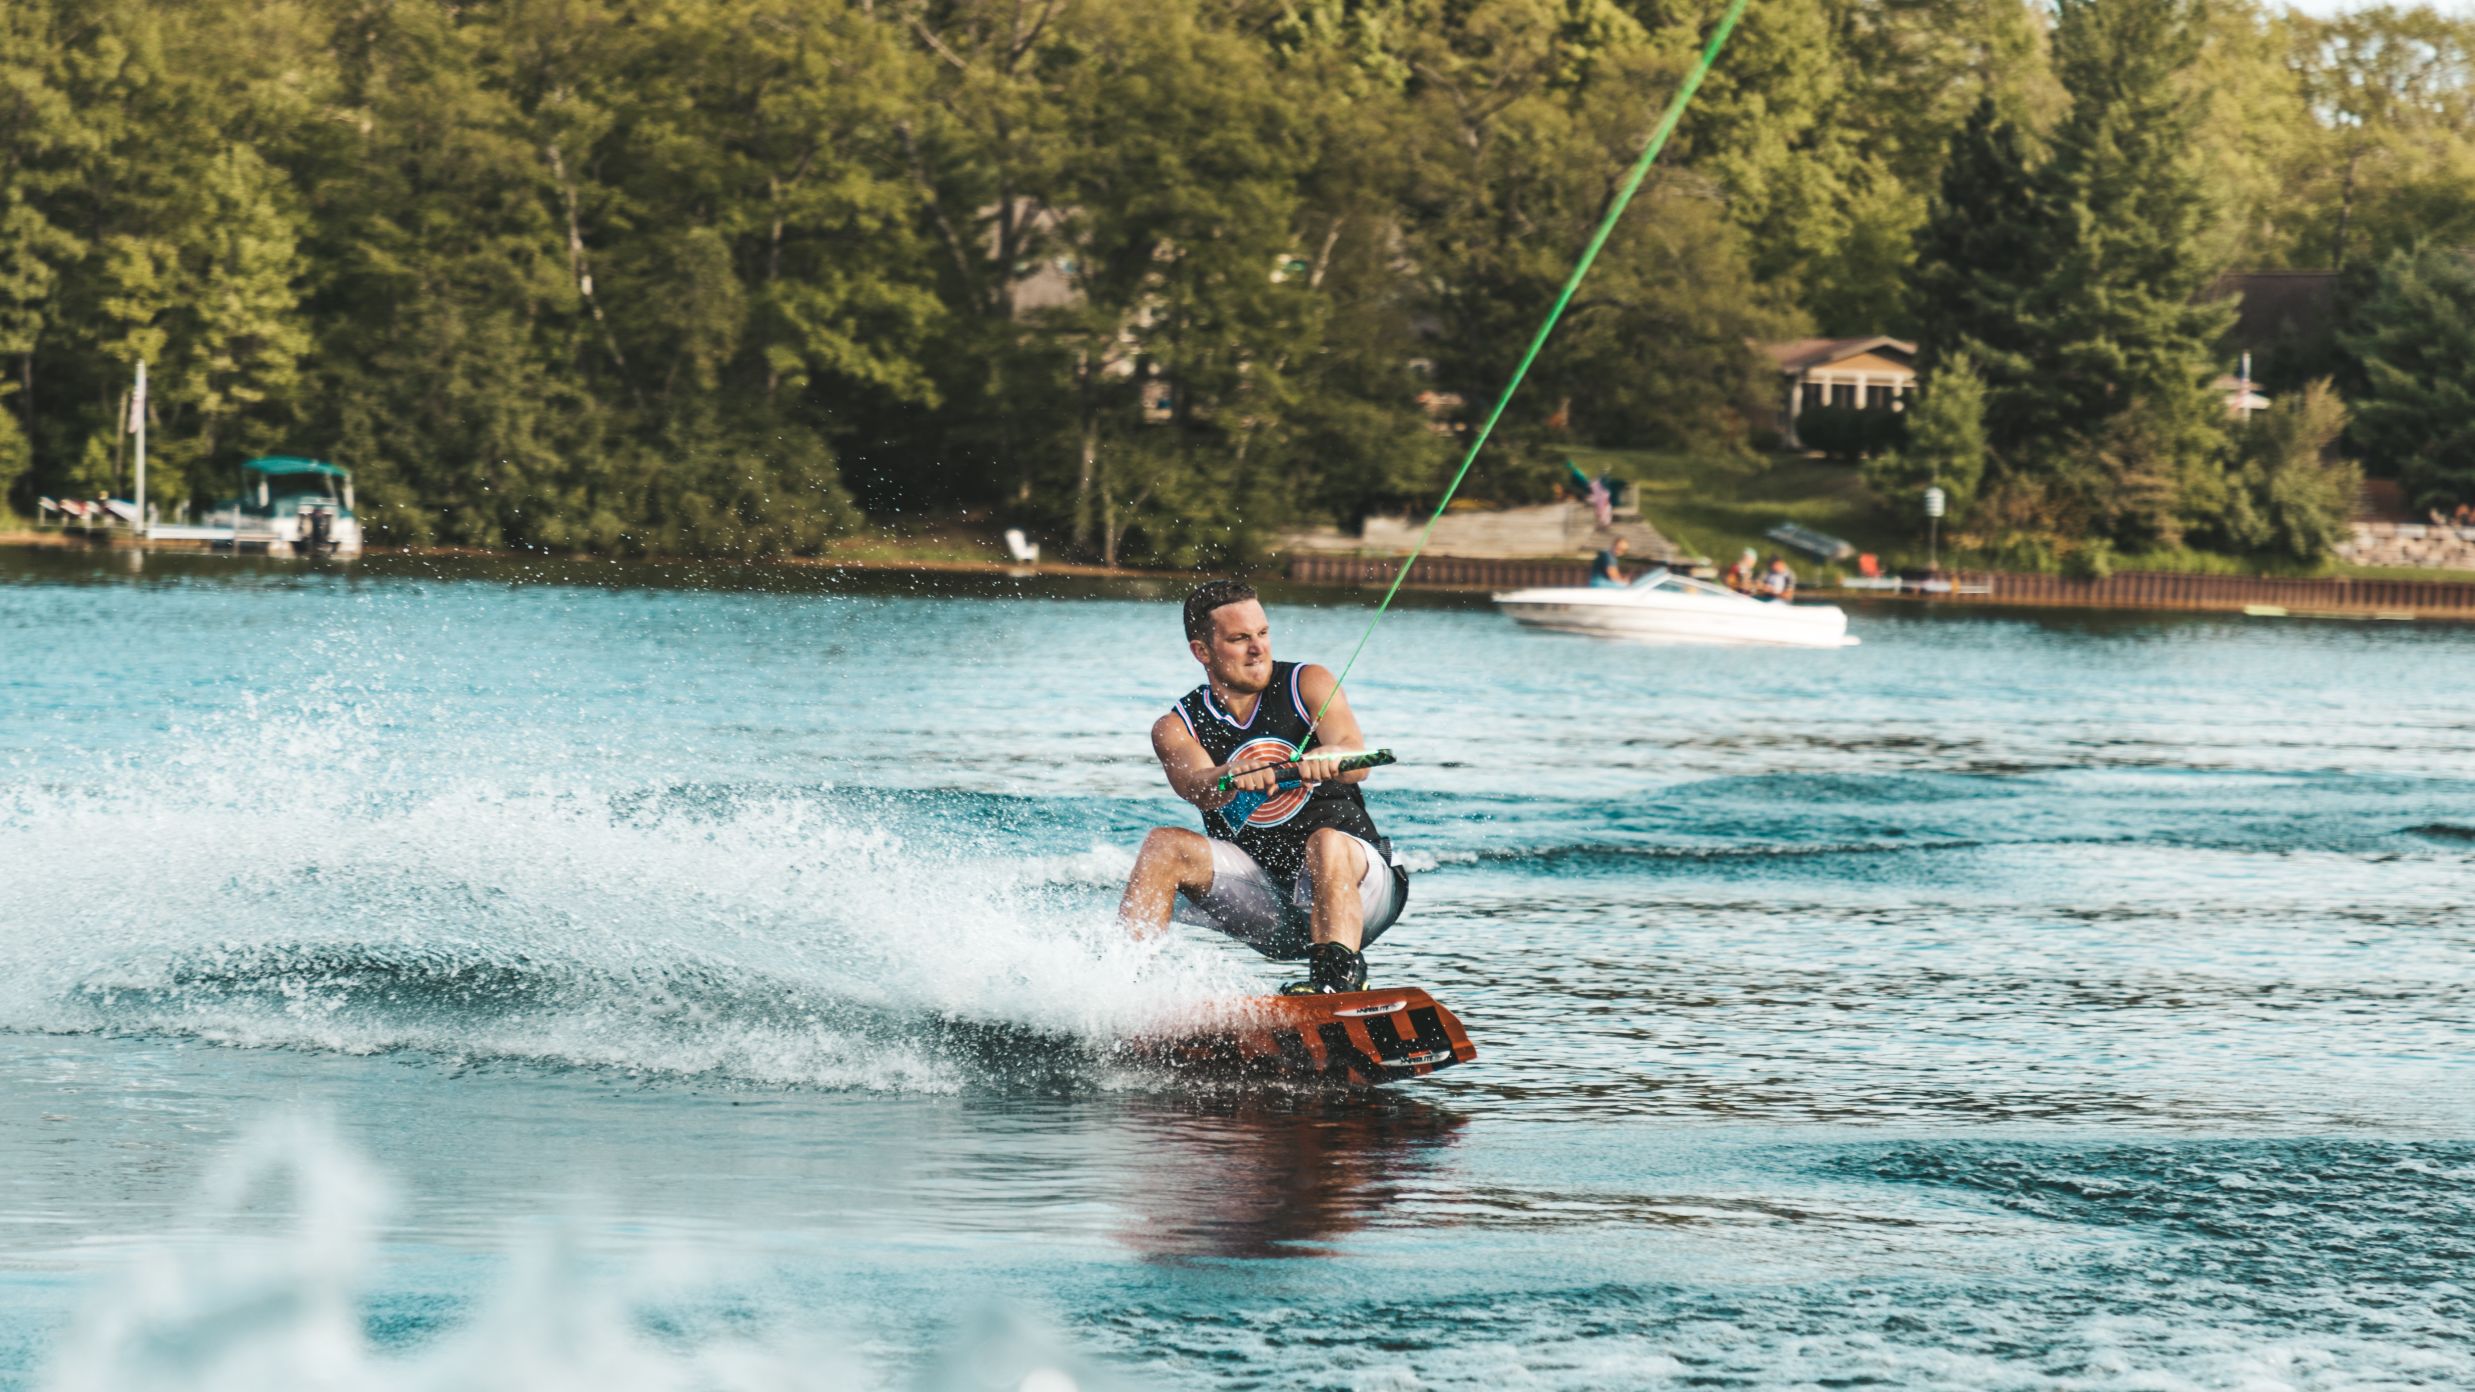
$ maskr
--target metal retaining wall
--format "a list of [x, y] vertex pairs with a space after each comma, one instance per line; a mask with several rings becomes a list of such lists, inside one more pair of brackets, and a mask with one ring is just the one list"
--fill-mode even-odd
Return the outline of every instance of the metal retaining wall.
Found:
[[2410, 614], [2420, 617], [2475, 617], [2475, 582], [2332, 578], [2316, 579], [2135, 572], [2095, 580], [2031, 574], [1993, 573], [1982, 577], [1991, 583], [1991, 594], [1967, 597], [1982, 602], [2028, 606], [2223, 611], [2262, 606], [2309, 613]]
[[[1528, 560], [1429, 556], [1421, 557], [1405, 587], [1412, 588], [1499, 591], [1535, 587], [1586, 584], [1590, 564], [1585, 560]], [[1389, 586], [1396, 572], [1400, 557], [1361, 557], [1323, 553], [1297, 553], [1287, 558], [1286, 578], [1295, 583], [1340, 586]]]
[[[1895, 597], [1939, 604], [2238, 612], [2248, 607], [2273, 607], [2295, 612], [2475, 619], [2475, 582], [2407, 580], [2295, 579], [2154, 572], [2121, 573], [2100, 580], [1996, 572], [1952, 577], [1983, 593]], [[1420, 559], [1408, 582], [1408, 588], [1489, 591], [1586, 583], [1588, 564], [1585, 560], [1524, 560], [1431, 556]], [[1286, 577], [1295, 583], [1339, 586], [1381, 586], [1390, 584], [1400, 558], [1303, 553], [1288, 557]], [[1810, 593], [1829, 594], [1817, 586]]]

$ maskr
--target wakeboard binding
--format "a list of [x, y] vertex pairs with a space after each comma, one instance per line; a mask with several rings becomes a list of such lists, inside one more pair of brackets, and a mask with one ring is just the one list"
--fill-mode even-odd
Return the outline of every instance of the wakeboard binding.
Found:
[[1306, 995], [1357, 992], [1365, 989], [1367, 969], [1363, 954], [1336, 942], [1316, 943], [1307, 954], [1308, 974], [1304, 979], [1286, 983], [1279, 989], [1282, 995]]

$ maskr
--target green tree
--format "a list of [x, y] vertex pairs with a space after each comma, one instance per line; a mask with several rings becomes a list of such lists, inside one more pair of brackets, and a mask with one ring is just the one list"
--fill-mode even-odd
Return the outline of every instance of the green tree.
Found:
[[85, 243], [56, 221], [59, 191], [74, 179], [93, 137], [74, 93], [73, 51], [55, 5], [44, 0], [24, 0], [0, 10], [0, 365], [0, 411], [9, 418], [0, 431], [0, 507], [7, 507], [13, 485], [30, 471], [38, 406], [35, 390], [37, 355], [47, 329], [53, 326], [60, 273], [86, 253]]
[[[1540, 0], [1502, 1], [1439, 12], [1409, 48], [1415, 164], [1405, 194], [1405, 247], [1438, 328], [1431, 345], [1438, 385], [1482, 412], [1500, 390], [1657, 112], [1682, 78], [1696, 32], [1681, 22], [1652, 29], [1612, 6], [1584, 7], [1587, 23], [1548, 23]], [[1752, 238], [1718, 198], [1710, 174], [1682, 166], [1653, 173], [1540, 358], [1505, 424], [1515, 440], [1560, 417], [1568, 434], [1592, 442], [1742, 449], [1747, 417], [1763, 405], [1764, 389], [1746, 343], [1801, 327], [1782, 290], [1761, 283], [1752, 261]], [[1543, 465], [1523, 478], [1499, 462], [1489, 477], [1495, 493], [1552, 487], [1556, 454], [1540, 451]]]
[[2346, 346], [2362, 365], [2369, 394], [2357, 404], [2355, 435], [2374, 467], [2397, 472], [2417, 508], [2446, 508], [2475, 500], [2475, 254], [2455, 249], [2430, 247], [2395, 253], [2384, 263], [2374, 297], [2356, 316], [2362, 330], [2346, 337]]
[[2064, 0], [2058, 12], [2054, 62], [2071, 107], [2051, 135], [2051, 157], [2033, 167], [2019, 134], [1982, 103], [1946, 168], [1943, 198], [1921, 242], [1920, 296], [1932, 354], [1966, 353], [1987, 379], [1986, 423], [2002, 499], [1993, 515], [2007, 528], [2173, 545], [2224, 501], [2222, 409], [2205, 385], [2230, 308], [2198, 298], [2217, 268], [2206, 247], [2214, 209], [2192, 145], [2199, 109], [2190, 75], [2203, 43], [2200, 12], [2191, 0]]
[[2053, 137], [2054, 157], [2044, 170], [2041, 192], [2053, 221], [2046, 230], [2050, 272], [2030, 316], [2046, 328], [2039, 374], [2018, 389], [2028, 405], [2022, 425], [2055, 436], [2069, 436], [2145, 400], [2168, 435], [2163, 448], [2204, 453], [2217, 436], [2218, 405], [2206, 390], [2217, 338], [2232, 319], [2229, 307], [2197, 299], [2218, 268], [2206, 256], [2203, 236], [2213, 210], [2193, 156], [2199, 109], [2182, 79], [2198, 56], [2202, 36], [2196, 0], [2062, 0], [2056, 38], [2056, 67], [2073, 105]]
[[246, 146], [228, 147], [198, 172], [194, 192], [201, 206], [190, 222], [201, 244], [184, 257], [185, 345], [172, 390], [195, 414], [194, 450], [200, 458], [213, 456], [220, 435], [245, 413], [285, 396], [297, 381], [299, 361], [309, 348], [309, 336], [298, 315], [299, 283], [305, 272], [298, 254], [296, 217], [280, 196], [281, 176]]
[[0, 411], [0, 512], [8, 511], [10, 494], [29, 470], [33, 460], [30, 443], [14, 412]]
[[2198, 168], [2208, 188], [2210, 216], [2201, 235], [2204, 259], [2214, 266], [2249, 269], [2325, 265], [2301, 246], [2308, 220], [2295, 195], [2299, 174], [2314, 168], [2323, 136], [2293, 58], [2295, 18], [2258, 0], [2211, 0], [2201, 15], [2202, 43], [2186, 76], [2200, 113], [2192, 136]]
[[1986, 386], [1966, 354], [1946, 354], [1908, 414], [1907, 442], [1901, 447], [1866, 462], [1862, 476], [1875, 493], [1902, 516], [1920, 516], [1924, 489], [1938, 486], [1945, 492], [1947, 515], [1955, 525], [1964, 520], [1984, 477], [1990, 453], [1984, 420]]
[[2290, 19], [2291, 64], [2313, 120], [2311, 158], [2285, 171], [2297, 264], [2343, 268], [2368, 252], [2375, 262], [2426, 239], [2465, 242], [2475, 235], [2475, 20], [2443, 15], [2432, 7], [2383, 4], [2324, 19], [2297, 15]]
[[2361, 488], [2363, 472], [2356, 463], [2333, 453], [2348, 424], [2348, 409], [2327, 380], [2317, 380], [2281, 399], [2237, 429], [2231, 498], [2207, 538], [2233, 550], [2265, 553], [2293, 561], [2316, 563], [2326, 560], [2344, 538]]
[[1694, 120], [1713, 124], [1712, 141], [1693, 150], [1729, 191], [1731, 206], [1754, 236], [1757, 273], [1790, 289], [1823, 332], [1845, 335], [1913, 331], [1905, 292], [1917, 242], [1953, 138], [1981, 103], [2020, 130], [2043, 131], [2063, 106], [2047, 60], [2042, 18], [2018, 0], [1808, 0], [1757, 8], [1747, 18], [1772, 50], [1795, 55], [1794, 62], [1750, 63], [1732, 50], [1721, 69], [1730, 94], [1760, 113], [1757, 122], [1729, 121], [1726, 106], [1714, 106]]
[[1990, 97], [1980, 101], [1965, 127], [1954, 137], [1932, 213], [1918, 233], [1913, 316], [1919, 327], [1923, 374], [1932, 379], [1946, 360], [1966, 360], [1986, 389], [1984, 409], [1989, 444], [2005, 459], [2034, 437], [2025, 396], [2039, 371], [2044, 344], [2030, 315], [2048, 269], [2048, 215], [2025, 136]]

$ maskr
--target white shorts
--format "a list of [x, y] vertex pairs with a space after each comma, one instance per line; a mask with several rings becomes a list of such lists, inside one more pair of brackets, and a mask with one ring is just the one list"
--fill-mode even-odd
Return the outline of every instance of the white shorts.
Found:
[[[1176, 919], [1222, 932], [1279, 961], [1303, 958], [1311, 945], [1309, 923], [1313, 901], [1312, 877], [1302, 869], [1289, 886], [1280, 886], [1261, 864], [1234, 843], [1215, 838], [1210, 843], [1214, 874], [1211, 885], [1199, 896], [1181, 897]], [[1405, 877], [1374, 843], [1352, 836], [1363, 851], [1366, 867], [1357, 885], [1362, 913], [1362, 946], [1370, 944], [1401, 915], [1406, 899]]]

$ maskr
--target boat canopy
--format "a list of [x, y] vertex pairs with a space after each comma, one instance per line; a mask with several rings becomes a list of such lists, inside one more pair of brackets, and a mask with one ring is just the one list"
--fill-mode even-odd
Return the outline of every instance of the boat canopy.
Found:
[[244, 471], [270, 475], [316, 474], [348, 478], [351, 472], [345, 467], [321, 461], [289, 456], [268, 456], [249, 460], [241, 466]]

